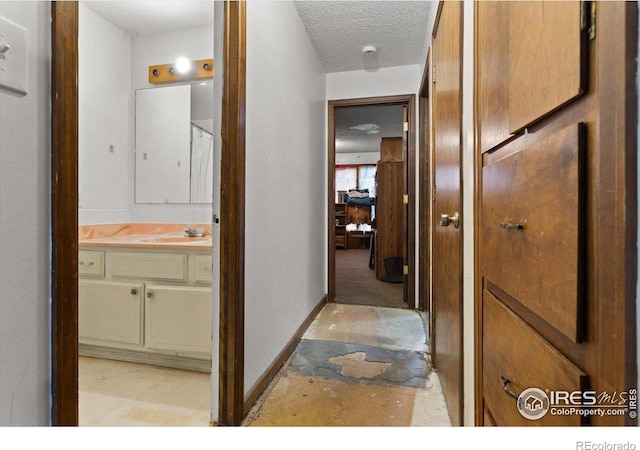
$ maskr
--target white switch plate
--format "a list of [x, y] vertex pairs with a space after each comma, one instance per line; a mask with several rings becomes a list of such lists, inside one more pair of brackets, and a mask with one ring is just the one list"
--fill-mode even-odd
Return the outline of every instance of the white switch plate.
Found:
[[0, 88], [8, 89], [21, 94], [27, 94], [26, 88], [27, 84], [27, 29], [12, 22], [4, 18], [0, 17], [0, 47], [4, 44], [10, 45], [10, 49], [4, 52], [5, 59], [0, 59]]

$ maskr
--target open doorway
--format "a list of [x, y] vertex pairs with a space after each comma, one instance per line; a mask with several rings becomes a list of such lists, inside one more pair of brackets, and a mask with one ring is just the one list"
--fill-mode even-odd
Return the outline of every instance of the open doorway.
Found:
[[412, 194], [414, 177], [410, 176], [414, 168], [413, 133], [414, 95], [362, 99], [329, 101], [329, 171], [328, 175], [329, 231], [329, 298], [339, 303], [402, 308], [415, 308], [413, 283], [414, 257], [414, 239], [410, 239], [415, 229], [411, 226], [414, 215]]
[[212, 258], [212, 213], [214, 173], [213, 2], [166, 2], [161, 9], [151, 2], [83, 2], [78, 2], [78, 425], [84, 426], [208, 426], [211, 421], [211, 387], [213, 331], [212, 276], [219, 266]]

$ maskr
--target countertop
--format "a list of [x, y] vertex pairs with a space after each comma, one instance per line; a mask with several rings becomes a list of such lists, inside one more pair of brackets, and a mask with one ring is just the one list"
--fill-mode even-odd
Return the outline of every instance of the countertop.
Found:
[[211, 249], [212, 245], [211, 235], [213, 227], [209, 224], [189, 224], [196, 229], [201, 227], [204, 231], [204, 237], [185, 237], [183, 231], [187, 224], [147, 223], [120, 223], [116, 224], [81, 225], [79, 229], [79, 247], [124, 247], [170, 249]]

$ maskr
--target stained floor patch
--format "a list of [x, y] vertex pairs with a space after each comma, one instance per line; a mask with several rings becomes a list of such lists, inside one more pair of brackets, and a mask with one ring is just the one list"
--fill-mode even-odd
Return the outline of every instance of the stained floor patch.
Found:
[[337, 364], [342, 367], [341, 374], [345, 376], [356, 378], [371, 378], [382, 373], [387, 370], [393, 363], [385, 362], [372, 362], [366, 360], [366, 353], [362, 352], [349, 353], [351, 354], [337, 356], [329, 359], [331, 363]]
[[397, 350], [354, 344], [316, 340], [302, 340], [296, 351], [289, 369], [295, 373], [306, 376], [317, 376], [332, 379], [336, 379], [350, 383], [358, 383], [362, 381], [378, 384], [386, 384], [420, 388], [424, 386], [425, 380], [429, 377], [431, 370], [427, 363], [424, 353], [415, 351]]

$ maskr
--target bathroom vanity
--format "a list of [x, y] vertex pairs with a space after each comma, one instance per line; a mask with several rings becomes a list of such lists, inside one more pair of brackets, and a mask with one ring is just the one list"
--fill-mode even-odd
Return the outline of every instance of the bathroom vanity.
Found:
[[185, 225], [169, 224], [109, 224], [80, 227], [78, 264], [79, 276], [79, 355], [151, 364], [207, 372], [211, 370], [212, 322], [212, 283], [211, 226], [204, 226], [205, 237], [186, 237], [181, 233]]

